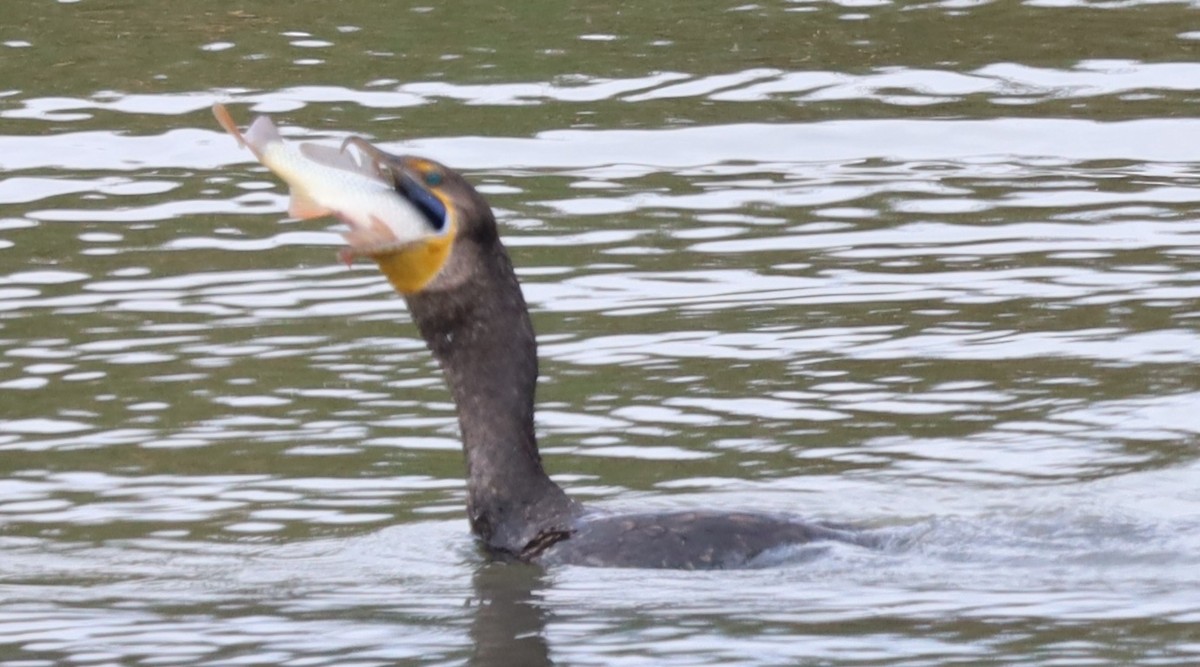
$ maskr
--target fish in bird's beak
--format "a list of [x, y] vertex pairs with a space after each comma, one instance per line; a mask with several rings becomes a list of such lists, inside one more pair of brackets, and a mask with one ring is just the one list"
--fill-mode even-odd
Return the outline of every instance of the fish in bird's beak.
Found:
[[[437, 275], [449, 255], [455, 231], [455, 211], [449, 198], [439, 193], [433, 177], [420, 171], [419, 160], [389, 155], [359, 137], [350, 137], [340, 149], [315, 143], [286, 143], [270, 119], [260, 115], [243, 135], [225, 107], [217, 103], [212, 108], [217, 121], [244, 146], [248, 146], [258, 160], [288, 184], [290, 191], [288, 215], [301, 219], [333, 215], [349, 227], [343, 235], [348, 244], [338, 255], [349, 264], [360, 255], [376, 260], [395, 288], [404, 294], [419, 291]], [[352, 146], [360, 159], [349, 150]]]
[[412, 243], [377, 250], [359, 251], [351, 247], [343, 251], [343, 259], [351, 260], [358, 255], [366, 255], [375, 260], [396, 290], [405, 294], [415, 293], [424, 287], [437, 275], [448, 258], [458, 229], [458, 211], [451, 197], [441, 190], [443, 175], [432, 163], [417, 157], [399, 156], [384, 152], [360, 137], [352, 136], [343, 141], [342, 152], [352, 147], [365, 158], [379, 176], [421, 213], [436, 235], [424, 237]]

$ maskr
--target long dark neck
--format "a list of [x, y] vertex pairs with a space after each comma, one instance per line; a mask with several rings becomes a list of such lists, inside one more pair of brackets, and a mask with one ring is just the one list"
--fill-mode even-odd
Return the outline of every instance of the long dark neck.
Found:
[[457, 407], [466, 460], [468, 495], [468, 513], [473, 531], [492, 549], [519, 555], [554, 533], [564, 531], [577, 508], [543, 470], [534, 432], [534, 397], [538, 372], [535, 339], [527, 308], [507, 254], [497, 239], [461, 250], [479, 255], [472, 258], [473, 271], [459, 284], [449, 289], [408, 295], [409, 308], [427, 344], [441, 366]]

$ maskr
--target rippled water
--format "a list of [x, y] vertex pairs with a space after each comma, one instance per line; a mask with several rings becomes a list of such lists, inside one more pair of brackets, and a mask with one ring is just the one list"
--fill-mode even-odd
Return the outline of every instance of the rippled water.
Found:
[[[665, 2], [605, 7], [465, 2], [432, 6], [118, 3], [98, 1], [6, 4], [0, 55], [0, 665], [464, 664], [669, 665], [1195, 664], [1200, 658], [1199, 550], [1200, 174], [1196, 2]], [[275, 115], [291, 137], [331, 141], [359, 132], [394, 150], [421, 153], [461, 168], [494, 202], [532, 309], [542, 357], [538, 429], [549, 469], [576, 497], [612, 508], [742, 507], [862, 523], [893, 539], [881, 552], [837, 546], [775, 555], [776, 567], [740, 572], [683, 573], [485, 565], [463, 521], [462, 465], [451, 401], [401, 302], [370, 265], [339, 266], [333, 225], [286, 221], [281, 187], [214, 125], [211, 102]]]

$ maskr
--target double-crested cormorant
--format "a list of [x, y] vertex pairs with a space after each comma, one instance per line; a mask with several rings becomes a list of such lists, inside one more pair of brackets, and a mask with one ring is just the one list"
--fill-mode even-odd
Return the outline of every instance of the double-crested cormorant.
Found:
[[357, 138], [347, 140], [373, 161], [380, 174], [394, 183], [395, 190], [419, 208], [439, 235], [397, 248], [367, 252], [407, 302], [412, 317], [442, 369], [456, 405], [466, 462], [468, 516], [473, 532], [493, 556], [547, 564], [669, 568], [723, 568], [744, 566], [767, 549], [822, 540], [864, 543], [863, 535], [852, 530], [770, 514], [704, 511], [645, 514], [608, 514], [587, 508], [569, 498], [543, 469], [534, 431], [534, 399], [538, 368], [535, 337], [525, 300], [488, 203], [460, 174], [426, 158], [390, 155]]

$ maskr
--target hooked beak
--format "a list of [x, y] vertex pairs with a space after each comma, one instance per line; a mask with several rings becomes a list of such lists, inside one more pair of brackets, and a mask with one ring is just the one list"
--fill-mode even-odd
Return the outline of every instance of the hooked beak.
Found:
[[393, 189], [419, 210], [435, 233], [443, 233], [452, 217], [453, 205], [449, 197], [424, 185], [424, 177], [416, 165], [417, 160], [406, 156], [397, 156], [378, 149], [361, 137], [351, 136], [344, 140], [341, 148], [343, 152], [351, 145], [370, 161], [371, 166], [381, 179], [392, 185]]
[[424, 175], [419, 168], [420, 158], [393, 155], [379, 149], [360, 137], [353, 136], [343, 140], [342, 151], [352, 146], [364, 156], [381, 179], [392, 185], [393, 189], [417, 209], [429, 224], [433, 235], [409, 243], [381, 249], [377, 252], [361, 253], [346, 248], [341, 256], [344, 261], [350, 262], [359, 254], [364, 254], [376, 261], [395, 289], [402, 294], [411, 294], [421, 291], [437, 276], [449, 257], [457, 229], [456, 222], [457, 211], [451, 198], [439, 189], [426, 187]]

